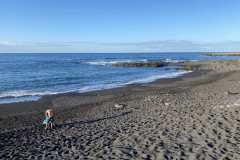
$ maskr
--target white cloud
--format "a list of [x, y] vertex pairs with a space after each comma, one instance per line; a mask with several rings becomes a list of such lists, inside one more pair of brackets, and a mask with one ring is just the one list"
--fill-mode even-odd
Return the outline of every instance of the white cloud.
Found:
[[8, 46], [12, 47], [13, 46], [17, 46], [18, 44], [14, 42], [4, 41], [0, 41], [0, 46]]
[[77, 52], [86, 52], [84, 53], [92, 52], [96, 52], [94, 53], [101, 52], [240, 52], [240, 41], [231, 41], [209, 42], [199, 42], [184, 40], [156, 40], [154, 41], [130, 42], [86, 42], [82, 41], [76, 42], [20, 42], [0, 41], [0, 53], [23, 52], [39, 52], [37, 53], [44, 52], [51, 53], [53, 52], [58, 53], [64, 52], [68, 53]]

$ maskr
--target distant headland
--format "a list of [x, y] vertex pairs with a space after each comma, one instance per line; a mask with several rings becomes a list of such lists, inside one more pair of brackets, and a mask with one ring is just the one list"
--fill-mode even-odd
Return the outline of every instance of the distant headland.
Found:
[[240, 56], [240, 52], [235, 53], [237, 52], [233, 53], [229, 53], [225, 52], [227, 53], [206, 53], [200, 56], [205, 57], [219, 56]]

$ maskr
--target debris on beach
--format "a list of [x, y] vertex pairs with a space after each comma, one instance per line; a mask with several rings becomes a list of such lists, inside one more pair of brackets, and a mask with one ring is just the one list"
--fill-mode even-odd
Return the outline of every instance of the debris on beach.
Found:
[[223, 100], [226, 99], [224, 100], [228, 99], [226, 100], [230, 99], [234, 99], [239, 98], [239, 93], [235, 93], [228, 91], [227, 92], [223, 92], [225, 93], [223, 94], [218, 98], [221, 100]]

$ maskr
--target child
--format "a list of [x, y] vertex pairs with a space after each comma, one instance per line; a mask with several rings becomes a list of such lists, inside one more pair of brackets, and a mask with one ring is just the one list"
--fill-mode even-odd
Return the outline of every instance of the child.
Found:
[[46, 124], [45, 131], [48, 127], [50, 122], [51, 126], [51, 130], [53, 128], [54, 118], [54, 117], [52, 109], [48, 108], [45, 113], [46, 118], [43, 123]]

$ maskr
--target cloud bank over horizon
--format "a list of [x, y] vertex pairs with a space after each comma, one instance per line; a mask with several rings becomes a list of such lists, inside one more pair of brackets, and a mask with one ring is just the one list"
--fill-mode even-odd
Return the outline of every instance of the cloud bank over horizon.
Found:
[[85, 42], [81, 41], [65, 42], [18, 42], [4, 41], [0, 41], [0, 53], [107, 53], [138, 52], [240, 52], [240, 41], [230, 41], [208, 42], [197, 42], [185, 40], [152, 40], [154, 41], [132, 42]]

